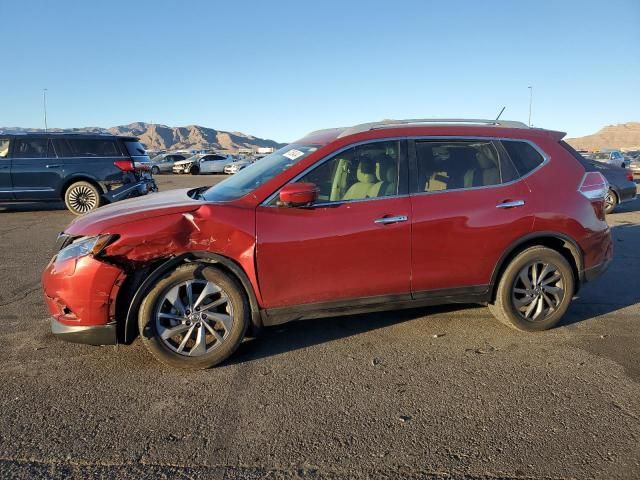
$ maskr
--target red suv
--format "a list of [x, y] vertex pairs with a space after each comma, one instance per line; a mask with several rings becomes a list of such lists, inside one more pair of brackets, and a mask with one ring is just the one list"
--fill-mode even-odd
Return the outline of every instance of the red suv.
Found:
[[160, 361], [181, 368], [208, 368], [228, 358], [247, 334], [254, 334], [263, 326], [297, 319], [455, 302], [485, 303], [500, 322], [524, 331], [545, 330], [559, 323], [580, 285], [601, 273], [612, 259], [612, 243], [602, 204], [609, 187], [600, 172], [585, 170], [578, 153], [561, 140], [565, 133], [528, 128], [520, 122], [469, 120], [401, 120], [317, 131], [259, 161], [213, 187], [172, 191], [110, 205], [75, 220], [59, 238], [60, 248], [42, 275], [54, 333], [68, 340], [93, 344], [129, 343], [139, 334], [145, 347]]

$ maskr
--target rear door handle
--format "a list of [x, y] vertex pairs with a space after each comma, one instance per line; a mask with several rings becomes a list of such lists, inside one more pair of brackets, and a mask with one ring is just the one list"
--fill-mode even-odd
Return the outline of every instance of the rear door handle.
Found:
[[500, 203], [496, 205], [496, 208], [503, 208], [501, 209], [512, 208], [526, 205], [524, 200], [515, 200], [513, 201], [507, 201]]
[[48, 164], [47, 163], [46, 168], [58, 168], [62, 166], [58, 164], [57, 164]]
[[373, 222], [376, 224], [390, 224], [395, 223], [404, 222], [408, 220], [408, 217], [404, 215], [401, 215], [397, 216], [387, 216], [380, 218], [377, 219]]

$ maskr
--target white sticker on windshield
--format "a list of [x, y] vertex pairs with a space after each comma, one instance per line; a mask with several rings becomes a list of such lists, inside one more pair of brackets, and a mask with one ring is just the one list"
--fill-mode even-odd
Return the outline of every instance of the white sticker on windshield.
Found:
[[296, 149], [292, 149], [283, 154], [283, 156], [291, 160], [294, 160], [304, 155], [304, 152], [300, 151]]

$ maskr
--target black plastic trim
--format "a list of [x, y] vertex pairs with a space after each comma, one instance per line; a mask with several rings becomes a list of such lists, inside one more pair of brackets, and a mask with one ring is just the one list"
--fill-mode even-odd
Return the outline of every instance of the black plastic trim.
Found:
[[51, 330], [54, 335], [63, 340], [75, 343], [80, 343], [92, 345], [108, 345], [117, 344], [116, 326], [116, 322], [103, 325], [85, 326], [70, 326], [62, 323], [51, 317]]

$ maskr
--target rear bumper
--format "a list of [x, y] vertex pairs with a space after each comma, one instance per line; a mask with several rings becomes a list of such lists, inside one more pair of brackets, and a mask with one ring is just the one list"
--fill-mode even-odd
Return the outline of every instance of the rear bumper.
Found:
[[592, 281], [600, 276], [607, 270], [611, 263], [612, 258], [608, 258], [602, 263], [585, 270], [584, 269], [583, 276], [583, 281], [588, 282]]
[[158, 191], [158, 188], [153, 178], [149, 177], [148, 178], [144, 178], [134, 183], [127, 183], [113, 190], [107, 192], [103, 195], [107, 201], [111, 203], [129, 198], [145, 195], [149, 193]]
[[623, 203], [635, 200], [637, 192], [637, 191], [635, 183], [632, 183], [628, 188], [620, 189], [619, 195], [620, 197], [618, 202]]
[[111, 324], [87, 326], [63, 324], [54, 318], [51, 318], [51, 330], [54, 335], [63, 340], [76, 343], [80, 343], [92, 345], [108, 345], [117, 343], [117, 335], [115, 322]]

